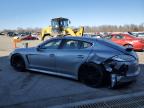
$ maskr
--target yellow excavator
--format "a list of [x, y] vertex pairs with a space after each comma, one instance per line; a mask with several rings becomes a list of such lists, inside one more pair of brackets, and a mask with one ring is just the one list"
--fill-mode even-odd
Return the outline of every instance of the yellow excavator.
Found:
[[73, 29], [69, 27], [70, 21], [69, 19], [60, 17], [58, 18], [51, 19], [51, 26], [49, 26], [45, 28], [42, 29], [41, 34], [41, 40], [45, 40], [50, 37], [57, 36], [65, 36], [69, 35], [74, 36], [82, 36], [84, 31], [84, 27], [80, 27], [79, 29]]

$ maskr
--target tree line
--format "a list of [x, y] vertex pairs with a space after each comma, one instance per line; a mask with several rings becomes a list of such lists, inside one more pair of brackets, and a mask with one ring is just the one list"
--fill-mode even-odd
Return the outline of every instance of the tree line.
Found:
[[[141, 32], [143, 31], [144, 33], [144, 23], [137, 25], [133, 24], [125, 25], [118, 25], [120, 26], [116, 25], [108, 25], [94, 26], [84, 26], [84, 31], [88, 33], [91, 32], [89, 33], [102, 32]], [[22, 28], [18, 27], [18, 28], [14, 30], [9, 29], [5, 29], [1, 32], [9, 32], [9, 31], [21, 33], [19, 32], [41, 32], [41, 29], [43, 28], [37, 28], [39, 27], [35, 28]]]
[[93, 27], [85, 26], [85, 32], [144, 32], [144, 23], [143, 23], [139, 25], [132, 24], [128, 25], [118, 25], [120, 26], [114, 25], [108, 25], [94, 26]]
[[23, 28], [19, 27], [16, 29], [5, 29], [1, 31], [5, 33], [10, 32], [14, 32], [18, 33], [27, 32], [36, 33], [37, 32], [41, 32], [41, 28], [35, 27], [37, 28]]

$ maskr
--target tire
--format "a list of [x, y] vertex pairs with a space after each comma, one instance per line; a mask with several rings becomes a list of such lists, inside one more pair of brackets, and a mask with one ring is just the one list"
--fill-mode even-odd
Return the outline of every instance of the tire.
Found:
[[90, 86], [97, 87], [101, 87], [104, 83], [105, 74], [104, 73], [104, 68], [103, 70], [102, 66], [94, 64], [90, 64], [86, 65], [82, 66], [82, 67], [79, 72], [79, 80], [83, 83]]
[[11, 57], [11, 64], [14, 69], [18, 71], [23, 72], [25, 71], [25, 63], [23, 58], [19, 55], [15, 55]]

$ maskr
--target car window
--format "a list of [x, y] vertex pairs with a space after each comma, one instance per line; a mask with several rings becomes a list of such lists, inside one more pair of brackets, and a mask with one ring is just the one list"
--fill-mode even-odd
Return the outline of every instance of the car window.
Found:
[[59, 47], [62, 40], [60, 39], [56, 39], [58, 40], [52, 40], [48, 42], [42, 46], [42, 49], [57, 49]]
[[139, 33], [138, 35], [139, 37], [143, 37], [144, 35], [144, 33]]
[[111, 39], [113, 37], [110, 35], [103, 37], [106, 39]]
[[63, 49], [79, 49], [79, 41], [75, 40], [67, 40], [65, 41], [64, 42], [62, 48]]
[[116, 35], [115, 38], [118, 39], [123, 39], [125, 37], [121, 35]]
[[88, 48], [92, 46], [92, 43], [86, 42], [81, 42], [81, 46], [80, 49]]

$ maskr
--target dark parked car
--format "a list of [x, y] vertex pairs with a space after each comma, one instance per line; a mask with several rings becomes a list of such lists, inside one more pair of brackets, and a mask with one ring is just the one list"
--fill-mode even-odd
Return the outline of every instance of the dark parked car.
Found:
[[8, 36], [12, 37], [17, 36], [17, 33], [13, 32], [8, 32], [7, 35]]
[[0, 35], [6, 35], [2, 32], [0, 32]]
[[106, 40], [102, 39], [89, 38], [79, 37], [63, 37], [59, 38], [53, 38], [44, 42], [36, 47], [15, 49], [10, 55], [10, 61], [11, 65], [17, 70], [20, 71], [25, 71], [26, 69], [41, 72], [67, 77], [79, 80], [87, 84], [93, 85], [97, 87], [102, 85], [106, 83], [108, 81], [112, 88], [113, 87], [120, 83], [129, 82], [134, 81], [139, 74], [140, 72], [138, 61], [138, 58], [135, 52], [130, 49], [125, 48]]
[[139, 38], [132, 36], [128, 34], [114, 34], [106, 36], [103, 38], [108, 39], [120, 45], [127, 47], [132, 47], [134, 50], [139, 51], [143, 51], [144, 49], [144, 39]]

